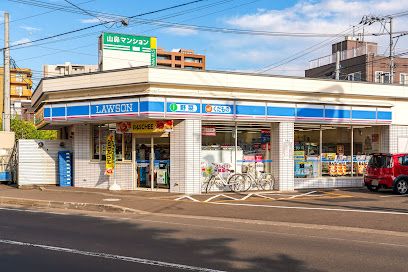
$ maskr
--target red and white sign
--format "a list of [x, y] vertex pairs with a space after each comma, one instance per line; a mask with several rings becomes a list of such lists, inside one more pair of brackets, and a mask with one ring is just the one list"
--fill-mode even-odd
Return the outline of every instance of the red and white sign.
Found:
[[205, 136], [216, 136], [216, 130], [215, 126], [203, 126], [202, 129], [202, 135]]

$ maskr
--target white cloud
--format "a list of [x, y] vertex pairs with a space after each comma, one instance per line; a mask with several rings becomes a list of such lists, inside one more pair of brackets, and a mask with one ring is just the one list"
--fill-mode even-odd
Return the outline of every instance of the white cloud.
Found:
[[166, 28], [165, 30], [167, 34], [171, 34], [179, 36], [188, 36], [197, 34], [198, 32], [197, 30], [184, 28], [174, 27], [169, 27], [171, 28]]
[[[301, 0], [295, 4], [282, 10], [272, 9], [259, 9], [254, 12], [232, 17], [225, 19], [225, 23], [231, 28], [235, 28], [276, 32], [340, 33], [348, 29], [347, 35], [352, 33], [351, 25], [358, 25], [363, 15], [387, 15], [400, 12], [408, 9], [408, 0], [381, 0], [377, 1], [371, 0]], [[278, 72], [283, 69], [282, 74], [302, 75], [300, 67], [308, 68], [308, 60], [329, 54], [331, 49], [330, 43], [342, 39], [326, 38], [300, 38], [235, 35], [224, 35], [222, 41], [218, 38], [211, 41], [217, 47], [218, 53], [224, 57], [217, 59], [208, 58], [209, 65], [212, 61], [217, 65], [243, 66], [247, 69], [257, 70], [270, 64], [276, 64], [280, 61], [319, 42], [324, 42], [323, 46], [309, 54], [304, 54], [298, 59], [273, 70]], [[404, 17], [394, 19], [394, 27], [396, 31], [405, 29]], [[374, 41], [384, 46], [388, 45], [388, 37], [369, 37], [367, 40]], [[380, 31], [381, 27], [378, 23], [364, 29], [365, 33]], [[408, 49], [408, 39], [400, 39], [397, 47]], [[356, 27], [356, 33], [363, 31]], [[295, 70], [292, 66], [296, 66]]]
[[80, 19], [80, 22], [86, 24], [92, 24], [104, 22], [109, 22], [115, 19], [104, 17], [99, 16], [97, 17], [82, 19]]
[[20, 26], [20, 28], [25, 30], [29, 32], [32, 32], [39, 31], [42, 29], [38, 28], [29, 26]]
[[22, 38], [22, 39], [12, 42], [11, 45], [15, 46], [13, 45], [23, 44], [27, 45], [32, 41], [28, 38]]

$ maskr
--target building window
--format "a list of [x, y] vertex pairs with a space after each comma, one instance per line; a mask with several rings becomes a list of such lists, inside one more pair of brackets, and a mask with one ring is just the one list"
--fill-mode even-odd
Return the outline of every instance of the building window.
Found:
[[19, 73], [15, 75], [15, 78], [16, 82], [23, 82], [23, 75]]
[[202, 59], [189, 57], [186, 57], [184, 58], [185, 62], [191, 62], [198, 63], [202, 63]]
[[347, 80], [352, 81], [361, 81], [361, 73], [360, 71], [358, 72], [352, 73], [347, 75]]
[[306, 124], [295, 124], [295, 143], [294, 150], [295, 178], [339, 177], [356, 176], [363, 176], [368, 162], [372, 153], [377, 153], [381, 151], [381, 126], [363, 126], [322, 125]]
[[[92, 126], [92, 160], [106, 161], [106, 156], [105, 154], [106, 150], [106, 139], [109, 133], [116, 130], [116, 124], [106, 124], [102, 125]], [[132, 134], [128, 133], [123, 134], [115, 133], [115, 141], [116, 157], [116, 161], [130, 161], [132, 154]]]
[[408, 85], [408, 74], [406, 73], [400, 73], [400, 84], [404, 85]]
[[171, 56], [169, 55], [158, 55], [157, 58], [159, 60], [171, 60]]
[[375, 82], [378, 83], [390, 83], [390, 74], [389, 72], [377, 71], [375, 73]]
[[17, 95], [22, 96], [23, 94], [23, 87], [21, 86], [16, 86], [16, 91]]

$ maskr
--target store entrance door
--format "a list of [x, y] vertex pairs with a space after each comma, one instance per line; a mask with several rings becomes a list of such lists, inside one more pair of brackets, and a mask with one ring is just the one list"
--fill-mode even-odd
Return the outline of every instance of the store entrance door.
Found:
[[135, 142], [135, 150], [136, 158], [135, 162], [136, 176], [136, 186], [139, 188], [149, 188], [153, 189], [156, 188], [169, 189], [170, 181], [169, 172], [170, 174], [170, 144], [169, 137], [156, 137], [152, 136], [150, 137], [136, 137]]

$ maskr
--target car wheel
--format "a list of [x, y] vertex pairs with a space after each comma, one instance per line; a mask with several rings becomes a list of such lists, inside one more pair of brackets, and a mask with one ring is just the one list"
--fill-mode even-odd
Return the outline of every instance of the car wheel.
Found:
[[399, 179], [401, 180], [397, 180], [394, 185], [393, 188], [394, 193], [402, 195], [407, 194], [408, 190], [408, 181], [405, 179]]
[[377, 191], [381, 188], [378, 186], [367, 185], [368, 190], [372, 192], [379, 192]]

